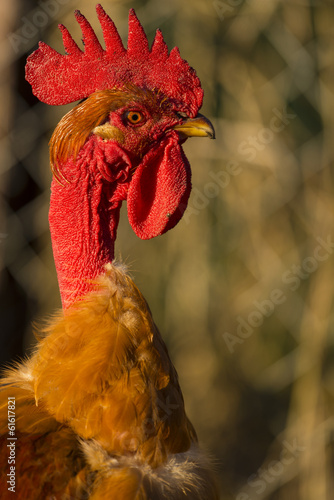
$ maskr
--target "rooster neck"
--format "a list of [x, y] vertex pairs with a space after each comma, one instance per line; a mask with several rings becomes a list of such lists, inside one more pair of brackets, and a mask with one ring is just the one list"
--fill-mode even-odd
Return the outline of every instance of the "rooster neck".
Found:
[[[62, 301], [64, 310], [81, 299], [94, 288], [96, 279], [104, 270], [104, 266], [114, 258], [114, 248], [121, 204], [126, 195], [128, 184], [126, 176], [123, 169], [121, 181], [117, 180], [117, 171], [113, 182], [106, 178], [106, 172], [112, 172], [114, 165], [108, 165], [103, 149], [99, 148], [99, 144], [95, 138], [90, 138], [75, 162], [71, 157], [62, 167], [62, 172], [68, 181], [60, 184], [55, 178], [52, 182], [49, 219], [53, 251]], [[122, 171], [118, 165], [117, 170]]]

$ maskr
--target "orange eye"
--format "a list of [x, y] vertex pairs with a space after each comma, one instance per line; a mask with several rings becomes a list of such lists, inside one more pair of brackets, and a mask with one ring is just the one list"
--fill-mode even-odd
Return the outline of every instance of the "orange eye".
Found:
[[126, 115], [127, 120], [132, 124], [135, 125], [142, 123], [144, 120], [144, 115], [139, 111], [128, 111]]

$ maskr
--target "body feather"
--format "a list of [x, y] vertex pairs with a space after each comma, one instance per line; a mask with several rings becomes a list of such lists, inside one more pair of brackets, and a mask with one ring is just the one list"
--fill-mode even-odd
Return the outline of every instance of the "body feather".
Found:
[[[209, 472], [208, 461], [197, 448], [196, 434], [186, 415], [176, 372], [144, 298], [128, 275], [119, 267], [110, 264], [96, 284], [96, 289], [84, 299], [51, 321], [40, 334], [42, 338], [34, 355], [19, 367], [8, 371], [3, 381], [1, 401], [6, 402], [8, 396], [17, 398], [16, 428], [19, 444], [17, 450], [19, 457], [18, 482], [36, 481], [36, 476], [29, 477], [29, 466], [37, 473], [41, 484], [52, 482], [54, 474], [60, 474], [59, 494], [63, 495], [75, 487], [83, 488], [84, 494], [94, 499], [115, 498], [129, 499], [166, 498], [173, 492], [173, 498], [213, 498], [203, 496], [212, 479]], [[2, 455], [6, 447], [7, 408], [4, 402], [0, 409], [0, 427], [2, 435]], [[23, 459], [29, 455], [35, 455], [35, 463]], [[51, 456], [39, 450], [54, 449]], [[52, 498], [58, 498], [56, 486]], [[37, 498], [36, 492], [26, 499]]]

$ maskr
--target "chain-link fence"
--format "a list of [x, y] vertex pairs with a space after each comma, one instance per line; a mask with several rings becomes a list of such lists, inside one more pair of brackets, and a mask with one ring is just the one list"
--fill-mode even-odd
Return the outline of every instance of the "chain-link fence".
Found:
[[[183, 56], [199, 73], [205, 92], [203, 113], [213, 120], [217, 134], [216, 141], [191, 139], [184, 145], [193, 170], [193, 190], [187, 211], [179, 225], [164, 236], [151, 241], [139, 241], [130, 228], [123, 213], [115, 252], [131, 266], [136, 281], [148, 300], [178, 370], [188, 412], [203, 443], [217, 459], [223, 499], [267, 499], [330, 500], [333, 496], [334, 365], [333, 324], [333, 179], [334, 65], [334, 9], [330, 1], [195, 0], [139, 1], [106, 1], [103, 5], [127, 40], [127, 11], [133, 6], [150, 39], [159, 26], [170, 48], [177, 44]], [[62, 21], [80, 41], [79, 27], [74, 22], [73, 9], [80, 8], [100, 34], [93, 3], [87, 0], [41, 0], [37, 2], [13, 0], [0, 5], [1, 52], [1, 185], [3, 200], [0, 222], [1, 302], [1, 355], [3, 363], [23, 355], [33, 343], [32, 323], [60, 306], [47, 220], [51, 176], [48, 165], [48, 139], [59, 118], [72, 106], [52, 108], [38, 102], [24, 79], [25, 60], [40, 38], [61, 52], [62, 45], [57, 23]]]

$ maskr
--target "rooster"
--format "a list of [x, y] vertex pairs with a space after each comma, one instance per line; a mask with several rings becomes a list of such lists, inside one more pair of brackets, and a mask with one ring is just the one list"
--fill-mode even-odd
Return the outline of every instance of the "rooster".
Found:
[[90, 24], [78, 10], [75, 15], [83, 33], [84, 51], [80, 49], [64, 26], [60, 24], [66, 55], [61, 55], [44, 43], [27, 59], [26, 76], [36, 96], [46, 104], [59, 105], [81, 100], [58, 124], [50, 141], [50, 160], [53, 173], [49, 218], [53, 250], [63, 308], [38, 334], [38, 345], [32, 357], [6, 372], [1, 382], [0, 428], [1, 434], [1, 498], [40, 499], [108, 499], [131, 500], [190, 499], [209, 500], [218, 498], [211, 461], [198, 446], [195, 430], [186, 415], [176, 372], [145, 300], [124, 267], [114, 262], [114, 247], [121, 203], [126, 200], [129, 221], [136, 234], [144, 240], [163, 234], [178, 223], [186, 207], [191, 187], [190, 167], [181, 145], [190, 136], [214, 137], [213, 126], [198, 111], [202, 103], [203, 91], [194, 70], [181, 58], [177, 47], [169, 53], [159, 29], [150, 48], [144, 31], [133, 10], [129, 14], [128, 46], [125, 50], [114, 23], [99, 4], [97, 12], [105, 43], [105, 50], [100, 44]]

